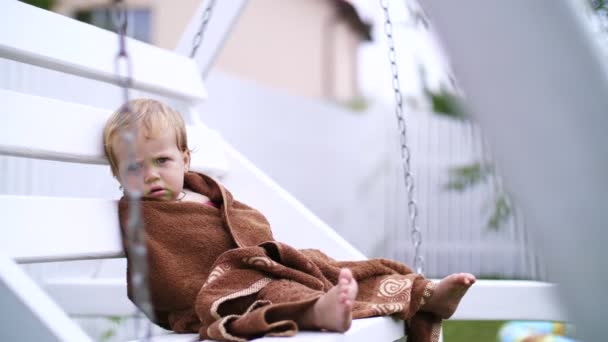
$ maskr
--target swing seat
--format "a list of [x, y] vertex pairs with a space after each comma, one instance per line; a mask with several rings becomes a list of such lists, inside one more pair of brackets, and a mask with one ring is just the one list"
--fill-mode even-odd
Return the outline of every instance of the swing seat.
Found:
[[[134, 306], [127, 300], [123, 268], [119, 277], [92, 277], [90, 273], [74, 276], [71, 272], [37, 273], [22, 264], [68, 261], [124, 258], [119, 232], [116, 200], [101, 198], [83, 198], [10, 195], [0, 195], [0, 205], [2, 218], [0, 246], [0, 300], [3, 304], [0, 326], [0, 341], [93, 341], [71, 317], [134, 315]], [[66, 78], [76, 76], [89, 80], [100, 88], [96, 96], [110, 93], [108, 84], [119, 84], [114, 76], [115, 34], [12, 0], [3, 6], [0, 35], [0, 57], [34, 67], [31, 74], [65, 73]], [[94, 184], [102, 178], [111, 176], [103, 154], [101, 129], [110, 114], [109, 110], [43, 96], [3, 89], [0, 93], [0, 100], [6, 111], [0, 118], [0, 155], [83, 164], [98, 164], [103, 172], [86, 176], [87, 184]], [[222, 139], [220, 135], [201, 124], [188, 127], [190, 144], [197, 152], [192, 159], [192, 169], [219, 179], [239, 198], [264, 212], [274, 228], [274, 237], [298, 248], [317, 248], [338, 259], [361, 260], [364, 256]], [[186, 107], [186, 115], [207, 97], [194, 60], [130, 39], [127, 47], [133, 66], [133, 90], [143, 92], [148, 96], [169, 99]], [[378, 317], [355, 321], [348, 333], [301, 332], [288, 341], [320, 341], [369, 340], [395, 341], [404, 335], [404, 324], [389, 317]], [[154, 341], [193, 341], [196, 334], [155, 336]], [[107, 94], [109, 107], [118, 107], [120, 100]], [[35, 22], [37, 30], [32, 29], [31, 22]]]

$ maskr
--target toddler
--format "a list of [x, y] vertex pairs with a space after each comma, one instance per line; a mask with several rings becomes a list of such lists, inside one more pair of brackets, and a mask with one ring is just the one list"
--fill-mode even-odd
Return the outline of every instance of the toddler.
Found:
[[[148, 251], [148, 281], [155, 314], [151, 319], [160, 326], [179, 332], [198, 332], [201, 338], [209, 338], [225, 341], [241, 341], [263, 336], [291, 336], [301, 329], [344, 332], [349, 329], [352, 319], [383, 315], [392, 315], [406, 321], [408, 328], [408, 341], [430, 341], [438, 339], [441, 320], [451, 317], [467, 290], [476, 280], [473, 275], [466, 273], [452, 274], [435, 283], [414, 272], [406, 265], [387, 259], [375, 259], [363, 261], [336, 261], [316, 249], [299, 250], [274, 240], [269, 224], [261, 213], [234, 199], [229, 191], [212, 178], [189, 170], [191, 153], [188, 147], [185, 124], [179, 113], [163, 103], [149, 99], [136, 99], [114, 113], [107, 122], [103, 134], [105, 151], [113, 174], [126, 190], [129, 172], [137, 171], [144, 188], [141, 204]], [[119, 134], [131, 124], [136, 125], [137, 135], [134, 140], [136, 164], [128, 165], [127, 149]], [[123, 197], [118, 204], [124, 242], [128, 210], [128, 201]], [[129, 297], [133, 299], [130, 281], [128, 276]]]

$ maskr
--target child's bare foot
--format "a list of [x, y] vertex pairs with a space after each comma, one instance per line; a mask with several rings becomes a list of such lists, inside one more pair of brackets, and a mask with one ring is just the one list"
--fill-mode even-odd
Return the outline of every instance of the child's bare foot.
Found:
[[352, 320], [352, 309], [358, 290], [358, 285], [349, 269], [343, 268], [340, 272], [338, 283], [316, 301], [313, 307], [305, 313], [299, 323], [302, 328], [323, 329], [331, 331], [344, 332], [350, 328]]
[[443, 319], [447, 319], [452, 316], [459, 304], [462, 298], [470, 287], [475, 283], [476, 279], [474, 275], [467, 273], [457, 273], [449, 275], [440, 281], [435, 288], [433, 294], [421, 308], [421, 310], [434, 313]]

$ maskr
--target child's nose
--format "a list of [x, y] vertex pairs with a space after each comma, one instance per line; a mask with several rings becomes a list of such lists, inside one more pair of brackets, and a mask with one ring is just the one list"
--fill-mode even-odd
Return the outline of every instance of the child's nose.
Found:
[[153, 165], [148, 165], [144, 167], [144, 181], [145, 183], [149, 183], [157, 179], [158, 179], [158, 172], [157, 168]]

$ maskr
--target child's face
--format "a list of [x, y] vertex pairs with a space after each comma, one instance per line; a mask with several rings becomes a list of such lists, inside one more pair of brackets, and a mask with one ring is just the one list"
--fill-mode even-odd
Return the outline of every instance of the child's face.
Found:
[[[140, 129], [135, 144], [135, 155], [137, 164], [137, 168], [143, 180], [143, 197], [171, 201], [176, 200], [180, 195], [183, 189], [184, 176], [188, 169], [190, 158], [189, 151], [183, 152], [177, 147], [176, 138], [176, 132], [170, 129], [164, 130], [153, 137], [146, 137], [146, 132]], [[119, 170], [123, 170], [128, 162], [128, 151], [125, 145], [122, 141], [118, 141], [116, 145], [116, 154]], [[125, 189], [128, 187], [120, 174], [118, 180]]]

